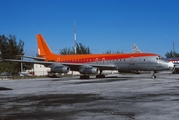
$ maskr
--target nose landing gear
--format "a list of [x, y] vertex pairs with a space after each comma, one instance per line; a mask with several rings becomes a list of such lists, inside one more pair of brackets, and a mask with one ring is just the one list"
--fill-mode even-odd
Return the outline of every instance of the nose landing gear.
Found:
[[156, 77], [155, 73], [157, 73], [155, 71], [151, 71], [152, 76], [150, 77], [153, 79], [157, 78]]

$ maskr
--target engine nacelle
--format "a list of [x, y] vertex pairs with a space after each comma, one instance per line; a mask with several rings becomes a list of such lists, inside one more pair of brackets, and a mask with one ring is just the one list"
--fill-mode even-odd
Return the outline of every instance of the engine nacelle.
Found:
[[78, 71], [82, 74], [97, 74], [99, 70], [98, 68], [92, 67], [84, 67], [82, 68]]
[[55, 73], [68, 73], [70, 70], [71, 69], [67, 66], [60, 65], [54, 64], [55, 65], [51, 65], [49, 66], [51, 70], [50, 71], [50, 72]]

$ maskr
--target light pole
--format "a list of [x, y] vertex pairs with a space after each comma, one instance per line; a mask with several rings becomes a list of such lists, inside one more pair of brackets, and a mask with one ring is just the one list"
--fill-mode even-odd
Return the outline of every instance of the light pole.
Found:
[[174, 45], [176, 43], [172, 42], [173, 51], [173, 55], [175, 59], [175, 57]]

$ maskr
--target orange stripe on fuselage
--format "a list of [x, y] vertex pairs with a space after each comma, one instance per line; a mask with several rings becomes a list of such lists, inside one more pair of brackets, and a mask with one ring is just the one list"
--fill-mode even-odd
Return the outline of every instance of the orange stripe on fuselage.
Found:
[[46, 56], [46, 61], [50, 61], [52, 60], [56, 62], [68, 62], [83, 63], [92, 62], [96, 61], [97, 58], [99, 60], [97, 61], [108, 60], [123, 59], [131, 58], [142, 57], [154, 56], [158, 56], [157, 54], [147, 53], [130, 53], [126, 54], [90, 54], [74, 55], [59, 55], [55, 54], [49, 55]]

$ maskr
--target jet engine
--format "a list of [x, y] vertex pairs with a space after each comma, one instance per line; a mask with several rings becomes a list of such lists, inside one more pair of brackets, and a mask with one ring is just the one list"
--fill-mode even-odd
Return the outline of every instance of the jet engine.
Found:
[[90, 66], [86, 67], [85, 65], [83, 68], [82, 66], [79, 70], [80, 74], [97, 74], [99, 70], [100, 69]]
[[68, 66], [64, 66], [60, 64], [53, 64], [49, 66], [51, 68], [50, 72], [55, 73], [67, 73], [71, 70], [70, 69]]

